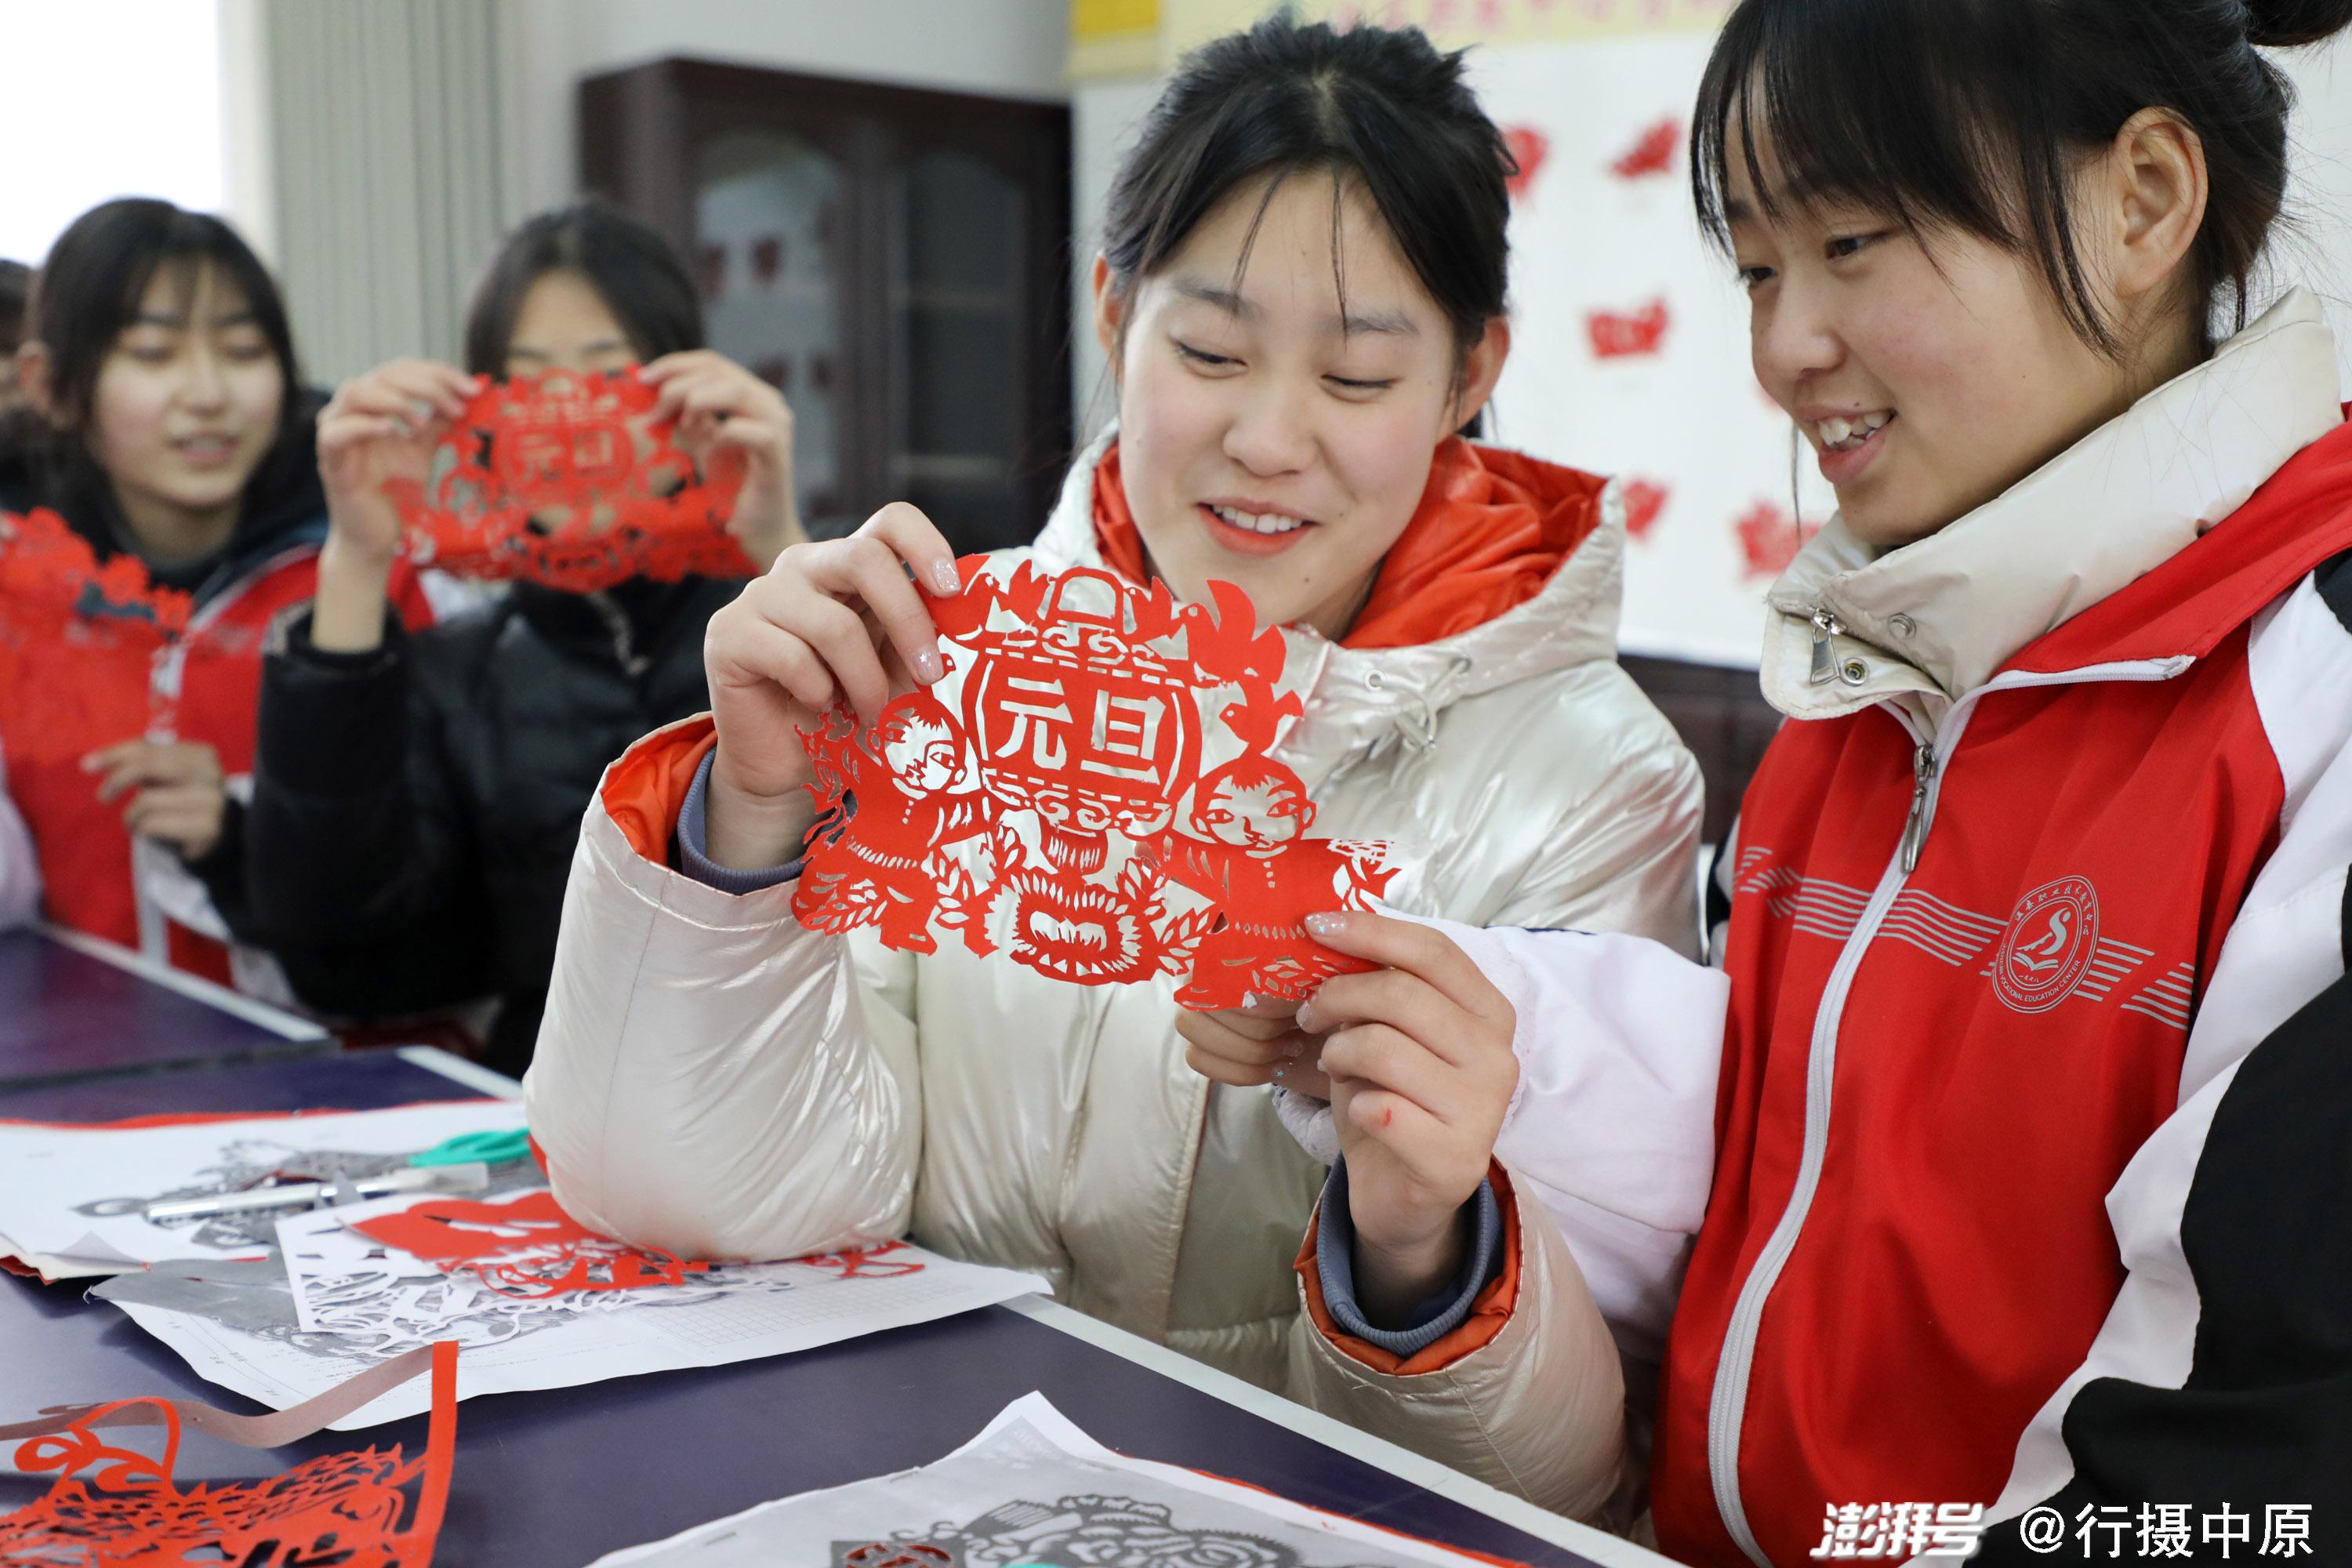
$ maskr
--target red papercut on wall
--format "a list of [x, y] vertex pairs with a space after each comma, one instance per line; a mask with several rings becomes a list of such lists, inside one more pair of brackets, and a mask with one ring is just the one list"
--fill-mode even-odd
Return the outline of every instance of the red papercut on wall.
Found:
[[352, 1222], [350, 1228], [438, 1267], [444, 1273], [470, 1272], [495, 1292], [517, 1299], [536, 1300], [572, 1291], [614, 1291], [684, 1285], [688, 1276], [708, 1272], [709, 1263], [685, 1260], [662, 1249], [636, 1247], [592, 1232], [563, 1211], [550, 1192], [537, 1191], [507, 1200], [429, 1199], [400, 1211]]
[[1794, 559], [1803, 542], [1819, 531], [1820, 523], [1808, 523], [1801, 527], [1787, 510], [1769, 501], [1759, 500], [1733, 524], [1745, 563], [1744, 574], [1750, 581], [1776, 579]]
[[1642, 479], [1626, 479], [1622, 484], [1622, 494], [1626, 513], [1626, 527], [1629, 536], [1637, 541], [1646, 538], [1659, 519], [1671, 495], [1670, 488], [1663, 484]]
[[[182, 1487], [173, 1480], [182, 1416], [173, 1402], [154, 1398], [117, 1401], [79, 1413], [61, 1430], [20, 1443], [14, 1462], [26, 1475], [56, 1474], [47, 1496], [0, 1519], [0, 1561], [16, 1568], [169, 1568], [205, 1563], [228, 1568], [428, 1568], [442, 1521], [454, 1457], [456, 1345], [436, 1346], [432, 1357], [433, 1403], [425, 1452], [411, 1459], [399, 1446], [317, 1456], [268, 1480]], [[108, 1442], [99, 1428], [128, 1425], [160, 1425], [165, 1431], [161, 1459]], [[218, 1413], [193, 1406], [198, 1424]]]
[[688, 574], [750, 576], [758, 571], [726, 528], [741, 480], [740, 461], [722, 460], [703, 475], [672, 439], [672, 426], [653, 417], [657, 394], [633, 371], [591, 374], [558, 370], [488, 386], [471, 401], [437, 448], [426, 480], [390, 480], [385, 488], [402, 511], [411, 559], [475, 579], [524, 579], [574, 592], [593, 591], [640, 575], [671, 582]]
[[1668, 304], [1660, 298], [1632, 312], [1596, 310], [1588, 312], [1586, 324], [1594, 355], [1605, 359], [1652, 355], [1660, 353], [1671, 321]]
[[1531, 126], [1513, 125], [1502, 127], [1502, 137], [1517, 169], [1506, 178], [1509, 195], [1515, 203], [1528, 195], [1546, 160], [1549, 147], [1549, 138], [1540, 131]]
[[23, 517], [0, 512], [0, 731], [11, 758], [40, 763], [77, 762], [95, 749], [170, 728], [171, 716], [155, 679], [156, 667], [186, 631], [193, 605], [188, 595], [152, 584], [142, 563], [129, 553], [118, 553], [101, 566], [91, 545], [53, 511], [37, 510]]
[[[1249, 599], [1231, 584], [1212, 584], [1214, 606], [1177, 604], [1164, 584], [1140, 589], [1106, 572], [1079, 568], [1051, 578], [1024, 562], [1009, 580], [985, 575], [977, 558], [963, 562], [964, 593], [930, 603], [958, 687], [898, 697], [864, 734], [845, 708], [803, 736], [814, 766], [818, 812], [793, 908], [804, 925], [837, 933], [874, 926], [887, 947], [928, 953], [947, 932], [980, 956], [999, 952], [1048, 977], [1088, 985], [1189, 975], [1177, 1000], [1195, 1009], [1237, 1005], [1245, 994], [1304, 998], [1325, 975], [1367, 967], [1314, 943], [1301, 922], [1307, 913], [1368, 906], [1390, 881], [1382, 844], [1307, 838], [1315, 813], [1298, 776], [1271, 754], [1282, 721], [1298, 716], [1297, 698], [1275, 695], [1286, 648], [1279, 632], [1256, 630]], [[1240, 756], [1203, 773], [1204, 703], [1213, 692]]]
[[1683, 134], [1680, 120], [1670, 116], [1647, 128], [1626, 152], [1610, 163], [1611, 172], [1619, 178], [1630, 180], [1668, 174], [1674, 170]]

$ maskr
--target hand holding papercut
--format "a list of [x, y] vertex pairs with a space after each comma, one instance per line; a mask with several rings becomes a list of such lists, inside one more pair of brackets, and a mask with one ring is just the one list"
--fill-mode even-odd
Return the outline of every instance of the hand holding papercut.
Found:
[[961, 593], [961, 580], [952, 549], [918, 508], [895, 502], [845, 539], [796, 544], [783, 551], [771, 570], [712, 618], [705, 641], [706, 668], [719, 738], [709, 784], [707, 852], [720, 867], [761, 869], [796, 858], [816, 816], [808, 793], [815, 774], [800, 732], [818, 730], [836, 700], [848, 702], [863, 729], [874, 725], [892, 698], [937, 682], [945, 671], [929, 595], [945, 598]]
[[664, 355], [641, 368], [640, 379], [658, 391], [655, 418], [676, 423], [676, 443], [707, 474], [727, 464], [741, 465], [741, 482], [728, 528], [755, 564], [764, 571], [784, 547], [805, 541], [793, 491], [793, 414], [779, 392], [732, 360], [708, 349]]
[[418, 359], [393, 361], [343, 384], [319, 417], [317, 444], [320, 467], [328, 497], [331, 547], [387, 569], [404, 540], [403, 519], [386, 482], [403, 479], [421, 487], [427, 478], [436, 443], [479, 388], [479, 380], [444, 363]]
[[1350, 1209], [1357, 1235], [1360, 1297], [1375, 1318], [1428, 1298], [1458, 1268], [1463, 1243], [1456, 1216], [1484, 1179], [1496, 1137], [1517, 1082], [1515, 1008], [1458, 946], [1433, 928], [1372, 913], [1317, 916], [1310, 924], [1322, 942], [1340, 952], [1386, 967], [1327, 981], [1298, 1014], [1300, 1027], [1328, 1034], [1321, 1054], [1349, 1176]]

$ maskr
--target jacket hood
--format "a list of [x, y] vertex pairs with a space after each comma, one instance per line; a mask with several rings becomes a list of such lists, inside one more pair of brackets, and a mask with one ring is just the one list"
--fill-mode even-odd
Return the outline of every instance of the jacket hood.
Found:
[[[2023, 652], [2111, 599], [2117, 605], [2065, 639], [2077, 668], [2114, 661], [2124, 626], [2160, 619], [2205, 584], [2281, 552], [2282, 589], [2310, 567], [2291, 531], [2237, 527], [2237, 513], [2299, 454], [2342, 425], [2335, 343], [2316, 299], [2298, 289], [2221, 347], [2212, 357], [2157, 389], [1997, 497], [1925, 540], [1875, 553], [1833, 516], [1771, 590], [1761, 674], [1766, 697], [1792, 718], [1832, 717], [1906, 696], [1934, 708], [1984, 684]], [[2194, 570], [2158, 571], [2193, 553]]]
[[[1579, 664], [1614, 658], [1621, 593], [1625, 520], [1616, 482], [1502, 449], [1451, 439], [1440, 447], [1421, 506], [1383, 566], [1356, 626], [1341, 645], [1299, 626], [1281, 628], [1287, 647], [1283, 686], [1301, 692], [1307, 711], [1289, 734], [1290, 745], [1344, 752], [1394, 737], [1425, 746], [1433, 737], [1436, 715], [1453, 702]], [[1120, 502], [1105, 523], [1097, 500], [1098, 468], [1115, 455], [1116, 429], [1100, 436], [1073, 465], [1051, 518], [1032, 548], [1041, 565], [1058, 571], [1081, 564], [1141, 575], [1142, 553]]]
[[[326, 500], [315, 457], [317, 415], [325, 401], [316, 391], [304, 391], [293, 421], [266, 453], [246, 485], [236, 526], [221, 548], [197, 560], [164, 566], [148, 563], [150, 581], [194, 595], [200, 604], [221, 594], [263, 562], [295, 545], [322, 542], [326, 527]], [[0, 508], [18, 511], [37, 506], [49, 507], [91, 543], [102, 562], [119, 553], [135, 552], [110, 486], [100, 469], [77, 449], [60, 454], [54, 442], [20, 438], [0, 441]]]

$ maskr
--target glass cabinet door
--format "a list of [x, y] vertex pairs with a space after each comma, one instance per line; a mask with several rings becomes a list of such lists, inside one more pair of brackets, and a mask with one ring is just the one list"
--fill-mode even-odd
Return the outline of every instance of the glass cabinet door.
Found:
[[844, 381], [844, 174], [835, 159], [799, 138], [776, 132], [731, 134], [707, 143], [696, 157], [694, 196], [695, 264], [706, 305], [710, 344], [780, 389], [793, 412], [796, 491], [803, 521], [818, 535], [846, 531], [855, 522], [845, 465], [848, 414]]
[[886, 465], [894, 494], [922, 508], [962, 550], [986, 550], [1029, 540], [1045, 518], [1017, 516], [1014, 464], [1018, 454], [1024, 359], [1022, 253], [1023, 193], [991, 163], [961, 153], [933, 151], [915, 153], [892, 169], [887, 191], [891, 254], [888, 312], [890, 389]]

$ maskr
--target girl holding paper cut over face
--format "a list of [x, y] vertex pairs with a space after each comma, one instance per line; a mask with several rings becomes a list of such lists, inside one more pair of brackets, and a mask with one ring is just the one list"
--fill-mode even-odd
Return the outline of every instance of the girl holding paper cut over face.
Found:
[[[283, 300], [259, 258], [222, 220], [152, 199], [122, 199], [86, 212], [58, 238], [37, 281], [17, 364], [27, 399], [0, 443], [0, 511], [52, 510], [66, 528], [38, 540], [58, 572], [79, 572], [77, 583], [14, 577], [0, 614], [9, 675], [0, 704], [7, 785], [37, 846], [48, 917], [206, 975], [283, 1000], [283, 982], [248, 944], [257, 939], [244, 880], [245, 784], [252, 756], [263, 640], [280, 615], [310, 595], [328, 524], [312, 446], [317, 401], [301, 387]], [[413, 575], [404, 571], [386, 583], [395, 610], [413, 624], [430, 618]], [[158, 605], [168, 595], [184, 614], [185, 629], [167, 650], [153, 634]], [[107, 639], [145, 617], [146, 647], [128, 658], [106, 658]], [[37, 521], [11, 525], [10, 550], [32, 551]], [[50, 599], [74, 613], [42, 620], [31, 612]]]
[[417, 360], [394, 362], [344, 385], [321, 417], [318, 445], [333, 520], [313, 615], [295, 621], [268, 665], [248, 854], [257, 910], [304, 1001], [332, 1016], [396, 1020], [495, 996], [487, 1059], [516, 1073], [530, 1060], [578, 816], [604, 765], [646, 728], [701, 710], [709, 700], [699, 656], [704, 625], [741, 586], [739, 581], [635, 577], [589, 594], [520, 580], [501, 597], [415, 637], [403, 636], [384, 613], [384, 583], [399, 564], [403, 520], [383, 486], [387, 476], [424, 474], [436, 443], [484, 378], [643, 367], [686, 454], [706, 467], [724, 453], [743, 468], [730, 530], [758, 563], [800, 535], [791, 497], [791, 416], [779, 394], [702, 344], [701, 310], [686, 270], [657, 234], [630, 216], [591, 204], [541, 214], [509, 237], [479, 284], [467, 328], [467, 371]]
[[[1116, 372], [1120, 425], [1081, 456], [1035, 545], [990, 559], [990, 577], [1090, 568], [1207, 606], [1213, 581], [1238, 584], [1287, 648], [1281, 680], [1304, 707], [1271, 755], [1306, 785], [1308, 802], [1232, 773], [1206, 810], [1313, 811], [1318, 834], [1411, 839], [1414, 860], [1388, 895], [1399, 907], [1474, 920], [1591, 926], [1696, 947], [1696, 765], [1612, 658], [1623, 522], [1611, 483], [1465, 438], [1504, 364], [1507, 155], [1460, 70], [1417, 32], [1306, 26], [1278, 17], [1196, 52], [1167, 89], [1118, 178], [1095, 274], [1096, 327]], [[917, 687], [951, 694], [932, 611], [961, 592], [949, 545], [916, 510], [888, 507], [851, 538], [794, 548], [712, 623], [708, 652], [716, 715], [647, 738], [609, 773], [582, 837], [528, 1103], [565, 1207], [604, 1232], [702, 1258], [772, 1258], [903, 1235], [960, 1257], [1043, 1271], [1074, 1306], [1276, 1386], [1297, 1310], [1291, 1257], [1324, 1168], [1282, 1134], [1264, 1089], [1213, 1088], [1187, 1070], [1173, 978], [1099, 987], [1062, 983], [954, 942], [921, 956], [797, 923], [793, 865], [814, 820], [806, 731], [841, 697], [866, 723]]]
[[[1629, 1350], [1664, 1354], [1651, 1479], [1657, 1540], [1676, 1561], [1721, 1568], [1838, 1556], [1838, 1510], [1899, 1499], [1987, 1510], [1983, 1561], [2082, 1560], [2080, 1521], [2169, 1504], [2197, 1515], [2339, 1499], [2352, 1469], [2352, 1341], [2345, 1333], [2352, 925], [2352, 456], [2334, 340], [2315, 299], [2297, 289], [2262, 310], [2248, 283], [2285, 191], [2289, 90], [2268, 47], [2315, 41], [2352, 24], [2347, 0], [1743, 0], [1721, 34], [1697, 103], [1694, 171], [1700, 213], [1750, 293], [1755, 371], [1811, 444], [1841, 508], [1771, 591], [1761, 681], [1790, 717], [1761, 763], [1717, 870], [1716, 968], [1637, 939], [1339, 917], [1324, 940], [1389, 970], [1331, 981], [1297, 1016], [1322, 1045], [1345, 1157], [1311, 1240], [1318, 1329], [1297, 1392], [1423, 1450], [1570, 1508], [1637, 1469], [1615, 1441], [1612, 1391], [1549, 1373], [1591, 1342], [1597, 1299]], [[1524, 1223], [1480, 1227], [1502, 1200]]]

